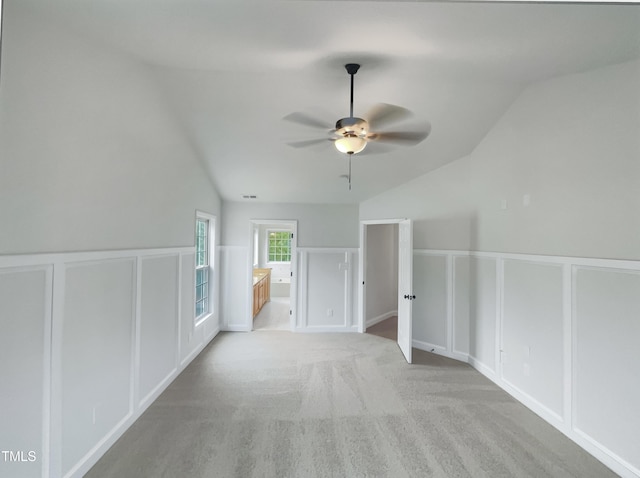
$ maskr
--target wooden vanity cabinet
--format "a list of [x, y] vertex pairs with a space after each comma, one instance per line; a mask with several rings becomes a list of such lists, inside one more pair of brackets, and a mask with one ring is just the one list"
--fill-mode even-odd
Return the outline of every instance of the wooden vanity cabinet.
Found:
[[253, 318], [258, 314], [265, 303], [270, 301], [270, 293], [271, 269], [267, 268], [255, 268], [253, 271]]

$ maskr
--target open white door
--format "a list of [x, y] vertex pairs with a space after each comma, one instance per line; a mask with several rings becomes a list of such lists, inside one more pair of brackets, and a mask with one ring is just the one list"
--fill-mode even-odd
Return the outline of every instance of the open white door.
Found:
[[398, 268], [398, 331], [397, 342], [408, 363], [412, 363], [412, 302], [414, 298], [412, 287], [412, 267], [413, 255], [412, 232], [412, 221], [409, 219], [399, 222], [399, 245]]

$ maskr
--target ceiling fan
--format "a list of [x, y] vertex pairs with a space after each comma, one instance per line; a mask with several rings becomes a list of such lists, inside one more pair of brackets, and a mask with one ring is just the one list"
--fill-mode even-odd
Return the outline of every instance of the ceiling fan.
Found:
[[349, 158], [349, 189], [351, 189], [351, 157], [363, 151], [369, 142], [393, 144], [414, 145], [426, 139], [430, 132], [430, 125], [419, 131], [397, 131], [389, 132], [379, 131], [383, 127], [404, 120], [412, 116], [411, 112], [405, 108], [394, 105], [382, 103], [376, 105], [365, 115], [366, 119], [354, 116], [353, 111], [354, 87], [354, 76], [358, 71], [361, 65], [354, 63], [345, 64], [345, 68], [350, 77], [350, 116], [338, 120], [335, 125], [335, 129], [328, 129], [327, 125], [320, 120], [298, 112], [291, 113], [284, 118], [285, 120], [312, 127], [328, 130], [329, 137], [287, 143], [291, 146], [298, 148], [311, 146], [328, 141], [332, 142], [339, 152], [347, 154]]

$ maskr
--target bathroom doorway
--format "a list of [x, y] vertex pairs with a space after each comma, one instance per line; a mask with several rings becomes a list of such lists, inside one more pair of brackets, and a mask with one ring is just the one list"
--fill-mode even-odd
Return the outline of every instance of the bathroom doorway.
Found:
[[252, 299], [251, 316], [252, 331], [274, 330], [291, 331], [295, 329], [295, 302], [297, 226], [297, 221], [281, 220], [251, 220], [251, 227], [251, 295]]

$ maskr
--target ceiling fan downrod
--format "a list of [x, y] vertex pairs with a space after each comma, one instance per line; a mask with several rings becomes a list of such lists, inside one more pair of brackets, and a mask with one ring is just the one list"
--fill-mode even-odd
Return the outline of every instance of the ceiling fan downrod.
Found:
[[361, 65], [353, 63], [345, 64], [345, 68], [350, 77], [350, 118], [353, 118], [353, 114], [354, 92], [354, 76], [358, 71]]

